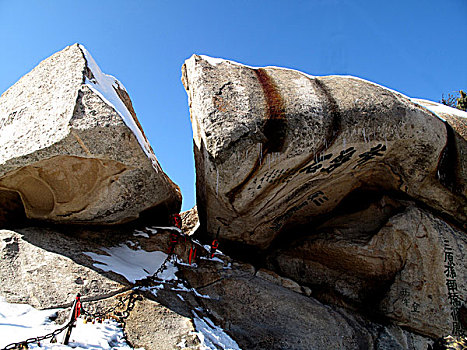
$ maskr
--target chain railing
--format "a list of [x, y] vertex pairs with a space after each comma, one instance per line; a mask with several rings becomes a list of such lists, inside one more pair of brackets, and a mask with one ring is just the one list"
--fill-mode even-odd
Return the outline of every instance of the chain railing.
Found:
[[115, 313], [117, 309], [123, 309], [125, 306], [125, 302], [130, 299], [135, 292], [134, 291], [128, 295], [124, 298], [119, 298], [119, 300], [117, 304], [103, 311], [98, 311], [93, 313], [86, 310], [86, 309], [82, 308], [82, 314], [93, 319], [103, 319], [112, 314], [113, 313]]
[[81, 305], [80, 294], [78, 293], [73, 304], [69, 320], [66, 324], [50, 333], [43, 336], [33, 337], [29, 338], [24, 341], [11, 343], [0, 350], [21, 349], [28, 349], [28, 344], [39, 343], [39, 345], [41, 341], [51, 338], [51, 343], [56, 343], [57, 341], [56, 337], [67, 329], [67, 332], [64, 337], [63, 344], [67, 345], [71, 331], [75, 323], [81, 312]]
[[44, 340], [51, 338], [51, 343], [55, 343], [57, 341], [56, 338], [59, 334], [63, 332], [71, 326], [74, 322], [68, 322], [67, 324], [58, 329], [57, 329], [50, 333], [43, 336], [41, 336], [30, 338], [24, 341], [12, 343], [1, 349], [1, 350], [22, 349], [28, 349], [28, 344], [39, 343]]
[[[64, 344], [67, 344], [72, 330], [78, 317], [81, 315], [86, 316], [85, 320], [88, 321], [90, 319], [101, 321], [105, 318], [112, 316], [121, 323], [124, 330], [126, 320], [135, 306], [135, 302], [138, 298], [138, 292], [134, 290], [124, 298], [120, 298], [118, 303], [104, 311], [90, 312], [83, 308], [80, 298], [80, 294], [78, 294], [72, 308], [70, 319], [67, 323], [54, 331], [43, 336], [29, 338], [24, 341], [11, 343], [0, 350], [24, 349], [28, 349], [28, 344], [39, 343], [50, 338], [52, 343], [57, 343], [57, 336], [66, 330], [68, 331], [64, 338]], [[183, 238], [173, 232], [170, 237], [170, 242], [167, 257], [158, 269], [151, 275], [142, 280], [138, 281], [134, 287], [139, 287], [148, 286], [152, 283], [162, 280], [157, 276], [162, 273], [168, 268], [168, 264], [176, 257], [175, 248], [178, 243]]]
[[122, 324], [122, 328], [125, 329], [125, 321], [129, 316], [132, 309], [134, 308], [138, 293], [134, 290], [124, 298], [120, 298], [117, 304], [103, 311], [92, 313], [84, 309], [81, 303], [80, 294], [78, 294], [72, 308], [70, 315], [70, 320], [64, 325], [50, 333], [42, 336], [28, 338], [26, 340], [9, 344], [0, 350], [27, 349], [29, 344], [39, 343], [44, 340], [51, 339], [50, 343], [57, 343], [57, 336], [63, 332], [67, 331], [62, 344], [67, 345], [72, 330], [78, 317], [81, 315], [101, 321], [105, 318], [113, 316]]

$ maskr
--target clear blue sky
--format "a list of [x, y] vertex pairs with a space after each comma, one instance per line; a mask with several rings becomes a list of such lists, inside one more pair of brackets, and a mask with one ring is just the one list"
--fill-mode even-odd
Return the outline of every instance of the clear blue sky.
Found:
[[313, 75], [346, 74], [358, 76], [381, 84], [413, 97], [420, 97], [438, 101], [441, 95], [461, 89], [467, 90], [467, 0], [416, 0], [396, 1], [355, 0], [265, 1], [219, 0], [215, 1], [137, 0], [54, 0], [0, 0], [0, 93], [4, 91], [43, 59], [75, 42], [84, 44], [104, 72], [116, 76], [125, 86], [129, 92], [139, 119], [163, 168], [181, 188], [184, 197], [183, 211], [195, 205], [194, 164], [192, 149], [192, 134], [186, 95], [180, 80], [180, 68], [184, 61], [194, 53], [226, 58], [256, 66], [274, 65], [298, 69]]

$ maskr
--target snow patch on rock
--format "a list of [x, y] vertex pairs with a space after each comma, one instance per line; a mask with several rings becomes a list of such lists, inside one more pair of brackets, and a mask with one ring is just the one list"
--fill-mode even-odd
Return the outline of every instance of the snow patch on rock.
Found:
[[467, 112], [465, 112], [456, 108], [454, 108], [435, 102], [423, 99], [412, 98], [411, 101], [429, 110], [435, 114], [441, 119], [444, 121], [446, 119], [442, 117], [442, 113], [443, 114], [455, 115], [455, 116], [467, 119]]
[[[26, 304], [11, 304], [6, 302], [4, 298], [0, 298], [0, 349], [12, 343], [24, 341], [27, 339], [46, 335], [62, 327], [50, 320], [56, 316], [58, 309], [38, 310]], [[118, 323], [112, 320], [106, 320], [102, 323], [90, 323], [84, 324], [83, 319], [79, 318], [76, 323], [76, 327], [72, 330], [69, 347], [58, 343], [49, 343], [50, 339], [41, 342], [40, 348], [37, 343], [30, 344], [28, 349], [92, 349], [96, 350], [103, 349], [133, 349], [126, 344], [122, 330]], [[57, 336], [57, 341], [61, 342], [64, 335], [64, 332]]]
[[201, 341], [201, 348], [204, 350], [229, 349], [230, 350], [242, 350], [239, 346], [230, 336], [225, 333], [223, 329], [217, 326], [209, 319], [205, 317], [203, 318], [199, 317], [195, 312], [193, 312], [194, 316], [195, 316], [193, 320], [198, 336]]
[[[125, 277], [130, 283], [134, 283], [138, 280], [141, 280], [155, 273], [167, 258], [167, 254], [159, 251], [153, 251], [149, 252], [141, 249], [136, 250], [132, 249], [123, 244], [115, 247], [101, 249], [108, 255], [103, 255], [90, 252], [83, 253], [95, 260], [94, 266], [104, 271], [112, 271]], [[178, 270], [173, 263], [169, 262], [166, 269], [157, 276], [164, 280], [173, 280], [177, 279], [175, 274]]]
[[213, 66], [224, 63], [228, 63], [239, 66], [246, 67], [253, 69], [266, 68], [271, 68], [284, 70], [293, 71], [297, 72], [310, 78], [314, 80], [315, 76], [290, 68], [274, 66], [258, 67], [248, 65], [234, 61], [225, 59], [212, 57], [204, 55], [199, 55], [202, 59], [206, 61], [211, 65]]
[[83, 45], [79, 45], [86, 59], [88, 68], [90, 69], [95, 79], [90, 79], [86, 78], [85, 84], [95, 93], [101, 97], [104, 102], [117, 111], [117, 112], [122, 118], [124, 122], [136, 137], [141, 147], [147, 156], [151, 161], [155, 170], [157, 171], [161, 170], [160, 166], [148, 141], [136, 123], [128, 109], [118, 95], [116, 91], [119, 89], [126, 91], [126, 90], [122, 83], [113, 76], [103, 73], [93, 58]]

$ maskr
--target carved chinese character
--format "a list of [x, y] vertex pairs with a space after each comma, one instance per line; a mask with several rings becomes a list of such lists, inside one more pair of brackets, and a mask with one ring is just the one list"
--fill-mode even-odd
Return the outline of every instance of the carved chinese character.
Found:
[[403, 298], [410, 296], [410, 292], [408, 290], [404, 289], [403, 289], [399, 292], [399, 296]]
[[453, 262], [449, 262], [445, 267], [444, 274], [449, 278], [456, 278], [456, 273], [454, 268], [454, 264]]
[[446, 279], [446, 284], [448, 291], [457, 291], [457, 284], [456, 280], [452, 279]]
[[308, 174], [312, 174], [319, 170], [321, 167], [322, 169], [322, 164], [319, 164], [326, 160], [330, 159], [332, 157], [332, 153], [319, 157], [318, 155], [318, 159], [315, 160], [314, 163], [306, 167], [301, 169], [299, 172], [301, 173], [305, 172]]
[[451, 306], [457, 309], [461, 307], [463, 302], [463, 300], [459, 295], [457, 291], [449, 291], [448, 294], [448, 298], [450, 301]]
[[419, 303], [415, 302], [412, 303], [412, 308], [411, 312], [419, 312], [418, 309], [420, 305]]
[[349, 148], [340, 152], [338, 156], [331, 160], [329, 168], [325, 168], [321, 169], [321, 172], [325, 172], [328, 174], [330, 173], [343, 164], [349, 161], [353, 155], [356, 151], [353, 146]]
[[460, 322], [453, 322], [453, 324], [452, 335], [457, 336], [464, 336], [466, 334], [465, 331], [462, 326]]
[[354, 168], [355, 170], [355, 168], [364, 164], [370, 160], [375, 158], [377, 156], [382, 156], [385, 154], [381, 153], [387, 150], [386, 146], [381, 144], [379, 144], [376, 146], [371, 148], [370, 151], [360, 154], [359, 157], [360, 158], [357, 164]]
[[453, 263], [453, 253], [451, 252], [445, 252], [445, 256], [444, 261], [445, 262]]
[[308, 200], [313, 201], [314, 204], [318, 206], [320, 206], [326, 201], [328, 201], [328, 199], [322, 191], [318, 191], [308, 196]]

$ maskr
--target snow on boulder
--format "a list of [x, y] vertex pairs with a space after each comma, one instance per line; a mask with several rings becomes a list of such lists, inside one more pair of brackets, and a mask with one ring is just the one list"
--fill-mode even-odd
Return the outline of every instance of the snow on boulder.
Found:
[[107, 224], [125, 222], [139, 217], [140, 213], [147, 210], [163, 215], [179, 211], [181, 203], [180, 190], [162, 170], [135, 115], [128, 93], [118, 79], [103, 73], [83, 46], [75, 44], [47, 58], [10, 88], [0, 98], [0, 222], [9, 220], [17, 214], [30, 218], [58, 222]]
[[202, 231], [214, 238], [219, 230], [219, 238], [265, 249], [281, 234], [285, 238], [293, 225], [308, 224], [332, 214], [347, 197], [356, 207], [362, 198], [359, 192], [375, 191], [413, 198], [463, 225], [467, 220], [466, 195], [458, 190], [465, 187], [466, 177], [456, 175], [453, 163], [464, 161], [451, 145], [449, 127], [443, 120], [401, 94], [378, 85], [355, 77], [345, 76], [314, 77], [294, 70], [274, 67], [255, 68], [224, 60], [194, 55], [182, 67], [182, 80], [188, 95], [193, 131], [197, 180], [197, 203]]
[[449, 164], [451, 168], [451, 176], [443, 178], [451, 190], [467, 198], [467, 137], [467, 112], [431, 101], [420, 99], [412, 99], [412, 101], [424, 107], [446, 121], [448, 133], [448, 143], [445, 154], [442, 160], [443, 164]]

